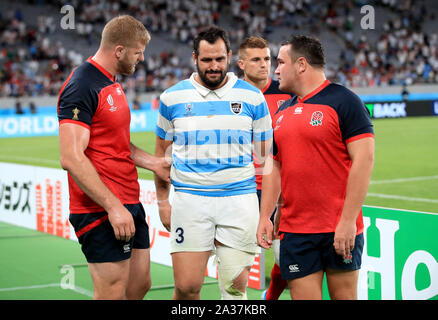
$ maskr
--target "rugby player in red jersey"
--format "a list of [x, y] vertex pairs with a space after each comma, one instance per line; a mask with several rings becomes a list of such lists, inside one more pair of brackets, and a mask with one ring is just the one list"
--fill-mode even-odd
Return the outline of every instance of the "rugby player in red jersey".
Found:
[[150, 35], [142, 23], [130, 16], [119, 16], [108, 22], [103, 30], [100, 46], [95, 55], [73, 70], [63, 86], [59, 95], [58, 106], [60, 153], [61, 166], [68, 171], [70, 202], [70, 220], [87, 261], [93, 283], [95, 299], [143, 299], [151, 285], [150, 272], [149, 236], [144, 210], [139, 200], [139, 188], [136, 165], [153, 171], [164, 179], [169, 179], [169, 166], [164, 158], [158, 158], [133, 145], [130, 140], [130, 112], [128, 102], [121, 86], [116, 80], [116, 74], [130, 75], [134, 73], [136, 64], [144, 60], [144, 50], [150, 39]]
[[[239, 47], [238, 56], [239, 56], [238, 65], [244, 74], [244, 79], [262, 91], [267, 102], [270, 113], [272, 118], [281, 104], [293, 96], [280, 90], [278, 81], [271, 79], [270, 75], [271, 65], [271, 54], [268, 42], [264, 38], [253, 36], [243, 40]], [[267, 300], [277, 300], [280, 295], [287, 286], [287, 282], [281, 278], [280, 270], [278, 260], [279, 239], [274, 239], [274, 253], [275, 261], [271, 273], [271, 281], [269, 287], [263, 294], [263, 298]], [[254, 151], [254, 164], [256, 171], [257, 194], [260, 202], [261, 198], [262, 180], [262, 169]], [[275, 209], [270, 219], [274, 221], [274, 238], [277, 233], [280, 214], [275, 217]], [[277, 208], [278, 213], [281, 209], [281, 204]]]
[[325, 56], [321, 43], [316, 39], [304, 36], [293, 36], [280, 47], [276, 72], [279, 77], [280, 89], [297, 95], [282, 105], [273, 118], [274, 137], [273, 146], [273, 157], [267, 160], [265, 166], [272, 166], [271, 172], [263, 175], [262, 199], [259, 225], [257, 235], [259, 245], [268, 249], [272, 243], [272, 224], [269, 218], [276, 204], [280, 191], [283, 199], [279, 229], [280, 237], [280, 267], [283, 280], [287, 279], [292, 299], [322, 299], [322, 285], [325, 272], [330, 298], [335, 299], [357, 299], [357, 285], [363, 246], [363, 220], [361, 208], [367, 193], [374, 160], [374, 134], [370, 116], [364, 104], [356, 94], [344, 87], [330, 82], [324, 75]]

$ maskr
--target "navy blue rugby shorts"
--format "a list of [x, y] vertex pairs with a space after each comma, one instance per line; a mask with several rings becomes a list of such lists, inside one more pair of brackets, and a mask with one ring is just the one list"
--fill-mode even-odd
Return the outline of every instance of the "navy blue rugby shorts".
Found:
[[351, 271], [360, 269], [362, 261], [362, 254], [364, 243], [363, 233], [356, 236], [354, 249], [352, 251], [350, 256], [345, 258], [336, 253], [333, 245], [334, 241], [334, 233], [301, 234], [299, 233], [281, 233], [280, 238], [280, 267], [282, 279], [291, 280], [303, 277], [319, 271], [329, 269]]
[[69, 220], [74, 229], [83, 252], [86, 258], [88, 263], [111, 262], [129, 259], [131, 256], [132, 249], [146, 249], [150, 247], [149, 230], [146, 220], [144, 208], [141, 203], [135, 204], [126, 204], [125, 206], [132, 215], [134, 220], [135, 228], [135, 235], [127, 242], [116, 239], [113, 229], [109, 221], [107, 212], [96, 212], [81, 214], [70, 214]]

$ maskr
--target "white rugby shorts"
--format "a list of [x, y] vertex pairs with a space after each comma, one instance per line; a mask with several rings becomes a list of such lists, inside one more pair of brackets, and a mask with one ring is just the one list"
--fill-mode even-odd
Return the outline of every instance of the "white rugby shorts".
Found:
[[258, 199], [256, 193], [222, 197], [201, 196], [183, 192], [175, 192], [172, 205], [171, 222], [171, 253], [178, 252], [197, 252], [210, 251], [215, 249], [214, 242], [215, 239], [225, 245], [235, 249], [252, 253], [260, 253], [260, 249], [257, 244], [256, 234], [259, 218], [259, 210]]

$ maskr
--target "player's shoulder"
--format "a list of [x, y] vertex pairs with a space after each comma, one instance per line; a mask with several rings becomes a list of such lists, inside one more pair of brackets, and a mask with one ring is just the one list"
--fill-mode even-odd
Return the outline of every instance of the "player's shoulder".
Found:
[[184, 80], [180, 81], [177, 83], [166, 89], [163, 93], [164, 94], [168, 94], [177, 91], [183, 90], [194, 89], [194, 88], [189, 78]]
[[246, 105], [254, 107], [255, 106], [261, 106], [262, 104], [266, 104], [265, 98], [261, 90], [256, 87], [248, 82], [242, 79], [237, 79], [231, 91], [231, 95], [235, 101], [237, 99], [246, 103]]
[[291, 97], [282, 103], [282, 104], [277, 110], [275, 114], [275, 115], [280, 113], [285, 110], [296, 105], [298, 101], [296, 96], [295, 95], [291, 95]]
[[114, 83], [104, 75], [96, 68], [88, 62], [84, 62], [73, 70], [63, 90], [69, 92], [73, 94], [77, 94], [81, 95], [87, 93], [98, 93], [105, 87]]
[[337, 104], [355, 104], [362, 105], [363, 103], [359, 96], [351, 90], [344, 86], [340, 84], [334, 83], [330, 83], [323, 92], [321, 96], [332, 101], [332, 104], [336, 105]]
[[195, 90], [194, 86], [193, 85], [190, 80], [191, 79], [187, 79], [180, 81], [172, 86], [163, 91], [160, 95], [160, 101], [166, 104], [170, 103], [175, 98], [179, 96], [180, 96], [181, 91], [186, 90]]
[[86, 84], [91, 84], [95, 82], [96, 78], [104, 78], [102, 73], [97, 68], [87, 61], [78, 66], [75, 70], [72, 79], [74, 81], [80, 81]]
[[242, 79], [237, 79], [233, 87], [233, 89], [241, 89], [246, 90], [257, 93], [257, 94], [261, 94], [261, 92], [258, 88], [246, 81]]

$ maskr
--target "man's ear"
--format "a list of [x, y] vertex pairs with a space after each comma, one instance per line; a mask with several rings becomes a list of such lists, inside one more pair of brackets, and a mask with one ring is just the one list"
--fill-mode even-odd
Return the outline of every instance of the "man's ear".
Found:
[[238, 65], [241, 70], [244, 71], [244, 65], [243, 60], [239, 59], [237, 62]]
[[192, 54], [192, 58], [195, 66], [197, 66], [197, 57], [195, 52], [193, 50]]
[[232, 55], [232, 50], [230, 49], [227, 55], [228, 61], [228, 65], [232, 64], [231, 63]]
[[301, 57], [297, 59], [298, 68], [298, 72], [301, 73], [305, 72], [308, 67], [309, 66], [307, 60], [305, 59], [307, 58]]
[[118, 59], [120, 59], [122, 56], [125, 50], [124, 46], [119, 45], [115, 47], [115, 57]]

